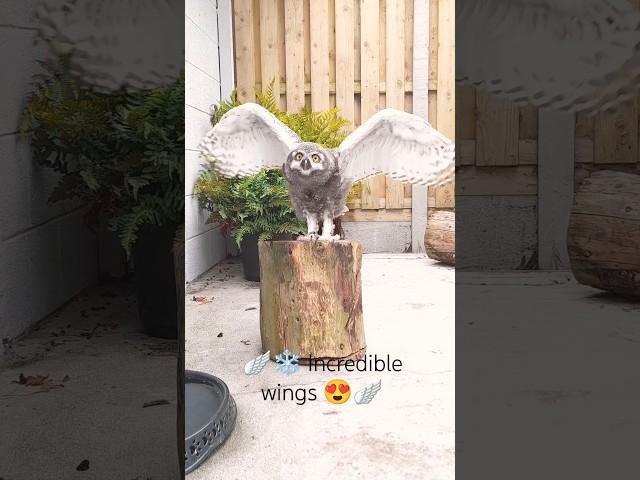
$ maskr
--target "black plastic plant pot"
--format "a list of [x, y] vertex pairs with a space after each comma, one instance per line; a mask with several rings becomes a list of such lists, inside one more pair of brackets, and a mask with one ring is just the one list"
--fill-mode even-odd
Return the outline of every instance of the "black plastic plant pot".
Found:
[[256, 282], [260, 281], [259, 255], [258, 252], [258, 235], [248, 235], [243, 238], [240, 244], [241, 257], [244, 275], [245, 279]]
[[132, 254], [140, 320], [144, 332], [152, 336], [173, 339], [177, 338], [178, 329], [177, 300], [174, 259], [172, 250], [177, 227], [173, 225], [165, 226], [145, 226], [140, 230], [137, 241], [132, 250]]
[[185, 370], [185, 473], [189, 473], [197, 468], [225, 442], [235, 427], [237, 412], [236, 404], [225, 383], [217, 377], [201, 372]]

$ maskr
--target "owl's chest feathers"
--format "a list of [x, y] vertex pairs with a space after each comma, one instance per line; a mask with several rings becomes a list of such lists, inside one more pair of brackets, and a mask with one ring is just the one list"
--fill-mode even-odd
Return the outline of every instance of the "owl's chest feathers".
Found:
[[338, 174], [331, 175], [325, 182], [318, 178], [298, 176], [288, 178], [290, 192], [290, 196], [296, 210], [302, 213], [307, 212], [319, 214], [329, 213], [336, 216], [337, 212], [341, 212], [344, 205], [344, 197], [342, 183], [342, 177]]

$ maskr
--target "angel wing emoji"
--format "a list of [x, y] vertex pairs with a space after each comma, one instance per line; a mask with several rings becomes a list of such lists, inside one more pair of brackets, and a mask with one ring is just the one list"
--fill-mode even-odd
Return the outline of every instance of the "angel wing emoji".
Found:
[[269, 359], [270, 351], [268, 351], [263, 354], [250, 361], [245, 365], [244, 370], [247, 375], [257, 375], [262, 371]]
[[375, 396], [381, 389], [381, 379], [376, 383], [366, 387], [360, 391], [356, 392], [354, 399], [355, 399], [356, 404], [367, 404], [371, 402]]

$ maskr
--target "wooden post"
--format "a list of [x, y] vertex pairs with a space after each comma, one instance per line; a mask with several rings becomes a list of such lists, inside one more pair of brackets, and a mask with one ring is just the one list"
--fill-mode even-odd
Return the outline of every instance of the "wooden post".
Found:
[[566, 270], [570, 266], [567, 251], [567, 224], [573, 201], [575, 126], [575, 115], [570, 113], [540, 110], [539, 115], [538, 172], [538, 250], [539, 268], [543, 270]]
[[366, 349], [363, 324], [361, 292], [361, 271], [362, 248], [361, 243], [350, 241], [260, 241], [259, 248], [261, 281], [260, 300], [260, 325], [263, 351], [270, 351], [272, 358], [287, 349], [304, 359], [309, 357], [319, 359], [355, 359], [364, 357]]
[[[413, 70], [412, 74], [413, 82], [412, 106], [414, 114], [428, 120], [429, 104], [428, 79], [429, 75], [429, 0], [414, 0]], [[427, 187], [420, 185], [412, 185], [412, 252], [417, 253], [425, 251], [424, 238], [424, 233], [427, 226]]]

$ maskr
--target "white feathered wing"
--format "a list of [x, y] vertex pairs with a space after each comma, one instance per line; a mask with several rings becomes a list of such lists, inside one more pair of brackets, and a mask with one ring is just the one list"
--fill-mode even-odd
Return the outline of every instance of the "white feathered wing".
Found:
[[165, 33], [175, 28], [175, 19], [184, 13], [184, 2], [180, 0], [93, 0], [89, 1], [73, 0], [43, 0], [35, 11], [39, 37], [48, 43], [54, 52], [59, 55], [71, 54], [70, 69], [97, 89], [108, 92], [122, 87], [135, 88], [153, 88], [174, 82], [184, 68], [184, 45]]
[[250, 375], [256, 375], [260, 373], [264, 368], [268, 361], [269, 361], [270, 351], [268, 351], [263, 354], [246, 363], [244, 368], [245, 374]]
[[354, 182], [376, 174], [384, 174], [401, 181], [417, 184], [437, 186], [453, 179], [455, 167], [455, 148], [453, 142], [436, 130], [425, 120], [418, 116], [394, 109], [385, 109], [376, 113], [350, 134], [341, 144], [338, 149], [340, 167], [344, 177]]
[[355, 393], [354, 399], [357, 404], [367, 404], [371, 402], [376, 395], [381, 389], [381, 379], [377, 383], [370, 385], [359, 391]]
[[225, 114], [207, 134], [201, 142], [198, 148], [202, 157], [213, 163], [213, 168], [224, 177], [247, 176], [255, 174], [264, 168], [282, 167], [288, 153], [300, 142], [300, 138], [288, 127], [262, 106], [252, 103], [247, 103], [234, 108]]
[[460, 82], [478, 86], [490, 93], [515, 102], [560, 110], [589, 112], [609, 109], [637, 95], [640, 76], [640, 11], [625, 0], [458, 0], [456, 4], [456, 29], [465, 33], [456, 44], [456, 78]]

